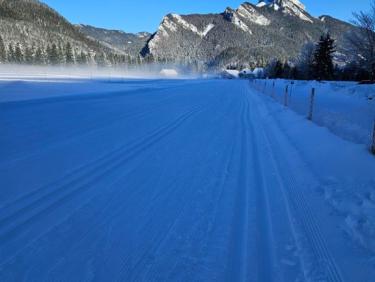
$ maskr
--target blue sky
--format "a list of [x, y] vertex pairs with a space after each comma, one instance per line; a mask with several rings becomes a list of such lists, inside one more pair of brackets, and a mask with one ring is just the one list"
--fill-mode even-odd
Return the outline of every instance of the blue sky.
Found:
[[[235, 8], [246, 0], [157, 0], [76, 0], [72, 1], [52, 0], [42, 0], [60, 13], [73, 23], [82, 23], [110, 29], [120, 29], [129, 32], [147, 31], [152, 32], [156, 30], [163, 16], [171, 12], [182, 14], [193, 13], [214, 13], [221, 12], [228, 6]], [[328, 14], [347, 21], [351, 19], [352, 11], [366, 10], [369, 9], [371, 0], [302, 0], [310, 14], [317, 16], [324, 14]], [[257, 3], [257, 0], [251, 0], [248, 2]]]

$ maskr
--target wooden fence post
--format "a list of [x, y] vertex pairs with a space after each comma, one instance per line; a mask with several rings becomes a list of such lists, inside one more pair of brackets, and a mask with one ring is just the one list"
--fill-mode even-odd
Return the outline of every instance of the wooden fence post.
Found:
[[284, 106], [287, 107], [288, 105], [288, 93], [289, 85], [286, 85], [284, 99]]
[[292, 95], [294, 82], [295, 81], [291, 81], [289, 93], [289, 104], [291, 100], [292, 99]]
[[309, 109], [308, 118], [307, 116], [308, 120], [310, 120], [311, 122], [313, 115], [314, 102], [315, 92], [315, 88], [312, 88], [310, 98], [310, 102]]
[[373, 135], [372, 141], [372, 145], [371, 150], [374, 155], [375, 155], [375, 120], [374, 120]]

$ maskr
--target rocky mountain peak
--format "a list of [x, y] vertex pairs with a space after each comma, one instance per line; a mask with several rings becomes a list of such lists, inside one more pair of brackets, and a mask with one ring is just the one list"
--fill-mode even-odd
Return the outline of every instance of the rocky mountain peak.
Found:
[[258, 4], [257, 5], [258, 8], [268, 7], [273, 9], [276, 11], [280, 11], [284, 13], [289, 15], [298, 17], [303, 20], [306, 21], [313, 23], [313, 20], [311, 16], [307, 13], [305, 5], [303, 4], [298, 0], [260, 0]]
[[298, 0], [259, 0], [258, 7], [269, 6], [275, 6], [277, 5], [279, 7], [291, 7], [295, 6], [300, 9], [303, 10], [304, 10], [306, 9], [305, 5]]

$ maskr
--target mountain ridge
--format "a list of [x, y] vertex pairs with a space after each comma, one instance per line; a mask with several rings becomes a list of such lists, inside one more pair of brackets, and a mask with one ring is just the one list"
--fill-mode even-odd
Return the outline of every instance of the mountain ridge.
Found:
[[[309, 41], [317, 41], [322, 33], [329, 31], [337, 40], [339, 53], [345, 53], [342, 36], [345, 32], [355, 28], [348, 23], [326, 16], [327, 21], [312, 16], [305, 10], [305, 6], [299, 0], [275, 0], [270, 2], [260, 1], [257, 5], [245, 2], [235, 9], [229, 7], [221, 14], [199, 14], [185, 15], [169, 14], [164, 17], [158, 29], [150, 39], [142, 52], [143, 56], [151, 56], [157, 61], [169, 61], [174, 59], [180, 62], [198, 64], [202, 62], [206, 66], [215, 66], [220, 67], [230, 64], [237, 64], [241, 63], [246, 66], [263, 64], [273, 58], [287, 60], [297, 57], [303, 44]], [[208, 32], [202, 32], [209, 27]]]
[[[322, 33], [329, 31], [337, 41], [338, 53], [343, 54], [340, 58], [345, 58], [345, 51], [343, 47], [343, 34], [355, 28], [348, 23], [327, 15], [316, 17], [310, 15], [303, 4], [298, 0], [262, 0], [255, 4], [244, 2], [235, 9], [228, 7], [221, 13], [178, 15], [180, 14], [167, 14], [162, 20], [156, 32], [152, 33], [143, 32], [135, 34], [117, 30], [111, 30], [83, 24], [73, 25], [56, 11], [41, 1], [35, 0], [0, 0], [0, 32], [6, 45], [10, 43], [19, 43], [23, 45], [47, 46], [53, 42], [60, 45], [70, 42], [76, 54], [83, 51], [93, 55], [102, 53], [112, 57], [124, 56], [141, 61], [140, 55], [145, 61], [168, 62], [174, 62], [196, 65], [200, 68], [212, 67], [216, 68], [230, 65], [257, 66], [262, 65], [275, 58], [285, 60], [296, 58], [302, 46], [307, 41], [317, 41]], [[126, 62], [126, 58], [121, 61]]]

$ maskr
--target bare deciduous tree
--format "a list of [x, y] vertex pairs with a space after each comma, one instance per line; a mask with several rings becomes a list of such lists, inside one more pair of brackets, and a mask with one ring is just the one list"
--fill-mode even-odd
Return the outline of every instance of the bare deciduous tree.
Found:
[[299, 57], [298, 56], [297, 66], [301, 76], [304, 79], [309, 79], [311, 76], [314, 59], [314, 55], [316, 47], [316, 44], [312, 42], [308, 42], [306, 43], [305, 43], [301, 50]]
[[373, 81], [375, 78], [375, 0], [373, 0], [371, 10], [367, 12], [361, 11], [363, 12], [355, 13], [353, 15], [355, 19], [351, 22], [359, 28], [354, 31], [349, 32], [346, 36], [346, 46], [348, 50], [352, 55], [352, 60], [356, 62], [364, 68], [369, 74]]

